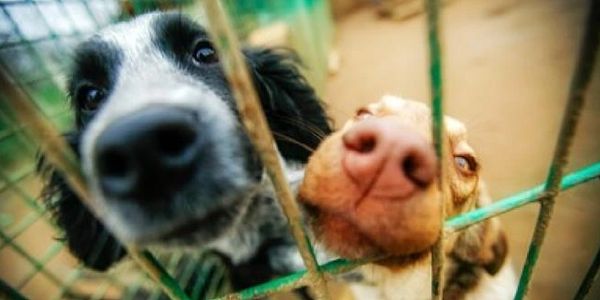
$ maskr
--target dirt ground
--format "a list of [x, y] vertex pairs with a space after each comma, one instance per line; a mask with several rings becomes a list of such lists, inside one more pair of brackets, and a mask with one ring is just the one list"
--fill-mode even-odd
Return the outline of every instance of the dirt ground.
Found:
[[[582, 31], [582, 25], [586, 10], [587, 1], [533, 0], [456, 0], [443, 10], [444, 87], [447, 112], [465, 122], [470, 130], [470, 140], [481, 158], [484, 177], [495, 200], [541, 183], [545, 178], [555, 142]], [[375, 100], [387, 93], [425, 101], [429, 100], [424, 16], [418, 16], [402, 22], [378, 19], [370, 8], [362, 8], [339, 20], [336, 30], [336, 43], [341, 59], [340, 71], [329, 79], [325, 97], [330, 106], [330, 111], [339, 125], [361, 105]], [[531, 299], [571, 299], [600, 244], [600, 183], [595, 181], [566, 192], [559, 197], [529, 293]], [[596, 70], [570, 159], [569, 171], [600, 160], [600, 63]], [[503, 225], [509, 236], [513, 264], [516, 270], [521, 270], [539, 206], [533, 204], [502, 216]], [[597, 283], [588, 299], [600, 299], [600, 284]]]

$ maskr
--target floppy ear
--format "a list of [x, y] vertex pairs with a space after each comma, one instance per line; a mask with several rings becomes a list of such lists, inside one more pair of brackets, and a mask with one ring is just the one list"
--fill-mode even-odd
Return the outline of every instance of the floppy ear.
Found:
[[457, 241], [452, 255], [460, 260], [483, 268], [487, 272], [491, 275], [495, 275], [501, 268], [504, 264], [508, 251], [508, 246], [505, 234], [499, 227], [497, 220], [493, 219], [477, 224], [469, 228], [461, 234]]
[[[48, 164], [44, 157], [40, 156], [38, 160], [38, 170], [45, 178], [45, 185], [42, 194], [42, 198], [52, 213], [58, 226], [64, 231], [63, 239], [69, 247], [71, 253], [84, 263], [88, 267], [103, 272], [126, 255], [125, 249], [94, 215], [86, 208], [67, 184], [62, 176]], [[76, 134], [68, 134], [64, 136], [77, 154], [79, 138]]]
[[309, 156], [325, 136], [331, 133], [330, 121], [326, 115], [323, 104], [318, 98], [314, 90], [302, 75], [297, 67], [299, 60], [295, 54], [289, 50], [281, 49], [246, 49], [244, 52], [247, 58], [250, 71], [270, 127], [274, 134], [278, 148], [284, 158], [301, 162], [306, 162]]

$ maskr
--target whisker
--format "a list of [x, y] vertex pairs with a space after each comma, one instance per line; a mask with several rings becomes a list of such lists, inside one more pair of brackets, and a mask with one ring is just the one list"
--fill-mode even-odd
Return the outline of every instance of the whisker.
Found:
[[275, 139], [277, 139], [293, 143], [299, 146], [312, 153], [315, 149], [293, 138], [283, 134], [277, 132], [273, 132]]
[[285, 122], [287, 122], [291, 124], [296, 125], [306, 130], [319, 140], [323, 140], [324, 138], [327, 134], [321, 129], [315, 125], [310, 122], [305, 121], [301, 119], [280, 115], [274, 115], [273, 117], [277, 118]]

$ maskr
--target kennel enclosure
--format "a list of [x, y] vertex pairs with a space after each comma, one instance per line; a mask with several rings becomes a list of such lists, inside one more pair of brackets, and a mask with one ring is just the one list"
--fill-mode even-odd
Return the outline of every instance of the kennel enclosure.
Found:
[[[47, 212], [36, 200], [37, 195], [22, 182], [32, 180], [33, 166], [19, 163], [35, 155], [38, 145], [54, 158], [52, 162], [73, 176], [72, 183], [81, 194], [86, 194], [85, 183], [80, 175], [73, 155], [68, 152], [55, 128], [66, 129], [72, 121], [65, 107], [62, 93], [57, 87], [60, 79], [55, 76], [65, 66], [47, 65], [37, 48], [38, 43], [55, 55], [62, 57], [53, 61], [68, 61], [57, 45], [64, 38], [74, 44], [77, 36], [109, 24], [118, 13], [118, 9], [109, 5], [103, 8], [107, 15], [99, 15], [96, 2], [80, 1], [79, 13], [92, 15], [94, 22], [80, 28], [76, 25], [70, 34], [58, 31], [59, 25], [48, 23], [39, 28], [21, 32], [10, 11], [10, 5], [30, 4], [33, 10], [40, 9], [34, 1], [15, 1], [0, 4], [4, 15], [2, 26], [12, 28], [12, 33], [3, 39], [1, 50], [18, 55], [23, 50], [38, 62], [21, 75], [2, 62], [0, 118], [0, 160], [10, 155], [0, 171], [0, 189], [12, 191], [24, 207], [14, 215], [19, 216], [18, 220], [12, 220], [10, 214], [3, 213], [0, 222], [0, 248], [8, 248], [32, 267], [17, 283], [0, 280], [0, 294], [15, 299], [24, 299], [22, 290], [38, 273], [60, 288], [56, 298], [81, 296], [73, 285], [85, 275], [81, 266], [76, 266], [66, 276], [47, 270], [46, 265], [64, 249], [63, 243], [56, 241], [41, 253], [32, 253], [14, 241], [38, 221], [49, 222]], [[299, 213], [292, 195], [283, 178], [281, 166], [273, 149], [270, 136], [240, 55], [238, 43], [226, 14], [219, 1], [202, 1], [214, 39], [224, 62], [224, 67], [230, 81], [236, 83], [233, 88], [248, 131], [269, 170], [278, 192], [307, 269], [236, 293], [223, 296], [224, 299], [247, 299], [304, 286], [312, 287], [317, 298], [326, 299], [326, 276], [347, 271], [370, 260], [350, 261], [340, 259], [318, 266], [299, 220]], [[446, 220], [444, 232], [449, 233], [530, 203], [540, 203], [541, 208], [515, 299], [522, 299], [526, 294], [552, 212], [555, 199], [560, 191], [600, 177], [600, 161], [569, 174], [563, 174], [569, 149], [583, 104], [598, 50], [600, 15], [598, 1], [591, 1], [577, 64], [572, 79], [567, 106], [565, 110], [552, 164], [544, 184], [495, 202], [491, 205]], [[158, 286], [173, 299], [195, 298], [183, 292], [178, 281], [170, 275], [184, 258], [180, 257], [157, 258], [149, 252], [141, 249], [130, 249], [132, 254], [155, 283], [148, 282], [144, 275], [131, 281], [107, 276], [89, 297], [100, 300], [115, 287], [125, 288], [133, 282], [134, 289], [125, 294], [131, 297], [148, 286]], [[428, 32], [432, 103], [433, 134], [438, 155], [442, 155], [443, 126], [441, 122], [443, 113], [442, 45], [440, 41], [439, 2], [434, 0], [427, 0]], [[226, 275], [217, 259], [199, 255], [195, 263], [188, 264], [205, 270], [206, 278], [197, 282], [198, 294], [221, 295], [228, 290], [224, 279]], [[443, 264], [440, 241], [434, 249], [432, 293], [436, 299], [441, 299], [440, 271]], [[598, 253], [574, 298], [582, 299], [598, 272]], [[36, 40], [36, 30], [53, 30], [49, 35], [50, 39]], [[60, 0], [57, 4], [57, 12], [74, 15], [65, 4]], [[134, 5], [128, 6], [131, 12], [141, 8]], [[159, 293], [152, 293], [151, 297], [159, 298]], [[36, 65], [44, 67], [34, 71]]]

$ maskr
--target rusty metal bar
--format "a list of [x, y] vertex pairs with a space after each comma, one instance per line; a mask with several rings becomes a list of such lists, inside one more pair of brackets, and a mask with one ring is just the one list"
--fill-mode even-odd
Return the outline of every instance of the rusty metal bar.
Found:
[[536, 225], [524, 265], [515, 299], [523, 299], [527, 293], [528, 287], [544, 240], [547, 227], [551, 218], [556, 197], [560, 190], [560, 184], [568, 158], [570, 148], [572, 144], [576, 129], [585, 100], [585, 94], [588, 88], [595, 63], [600, 37], [600, 1], [592, 0], [590, 10], [586, 20], [582, 43], [569, 89], [568, 100], [563, 116], [561, 127], [551, 165], [549, 169], [544, 189], [546, 196], [540, 200], [541, 206]]
[[[446, 168], [444, 162], [447, 155], [445, 149], [445, 134], [443, 108], [442, 59], [442, 53], [440, 41], [439, 6], [439, 0], [427, 0], [425, 3], [427, 15], [428, 43], [429, 49], [429, 65], [432, 119], [432, 134], [437, 160], [437, 185], [440, 192], [440, 214], [443, 220], [445, 217], [445, 204], [447, 197], [447, 192], [445, 188], [446, 172]], [[441, 226], [438, 239], [433, 247], [431, 252], [432, 258], [432, 278], [431, 285], [432, 299], [442, 299], [443, 295], [444, 276], [443, 272], [444, 258], [445, 256], [443, 243], [444, 239], [444, 231]]]
[[217, 0], [207, 0], [202, 2], [209, 22], [209, 30], [222, 62], [222, 65], [229, 82], [246, 131], [266, 168], [274, 187], [280, 204], [287, 218], [292, 233], [309, 274], [308, 281], [317, 299], [327, 299], [327, 291], [326, 282], [321, 274], [309, 240], [301, 222], [301, 215], [296, 201], [287, 181], [274, 141], [246, 66], [246, 63], [240, 50], [239, 44], [228, 19], [221, 2]]

